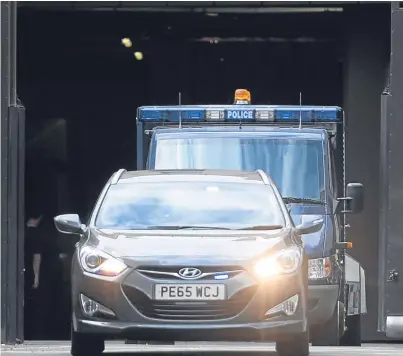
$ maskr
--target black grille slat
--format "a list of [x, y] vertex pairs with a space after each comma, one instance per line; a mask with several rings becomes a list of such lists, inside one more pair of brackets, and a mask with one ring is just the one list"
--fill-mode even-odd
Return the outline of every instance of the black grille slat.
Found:
[[188, 315], [179, 314], [153, 313], [153, 318], [161, 319], [174, 320], [211, 320], [226, 319], [231, 317], [232, 316], [230, 313], [224, 314], [213, 314], [207, 315], [209, 314], [203, 315], [194, 315], [186, 314]]
[[[168, 305], [161, 305], [153, 304], [153, 308], [156, 309], [167, 310], [165, 309], [176, 310], [201, 310], [199, 311], [208, 310], [220, 310], [224, 307], [221, 305], [207, 305], [203, 307], [201, 307], [190, 305], [185, 305], [187, 306], [181, 305], [176, 305], [172, 304]], [[235, 303], [231, 304], [225, 307], [230, 308], [235, 304]]]
[[229, 299], [221, 301], [200, 302], [188, 301], [190, 302], [182, 301], [175, 302], [165, 301], [156, 301], [149, 298], [142, 292], [133, 287], [123, 286], [123, 290], [130, 301], [139, 312], [147, 317], [158, 319], [173, 320], [184, 320], [188, 321], [195, 320], [216, 320], [230, 318], [235, 316], [241, 312], [248, 304], [253, 297], [256, 291], [256, 287], [249, 287], [237, 293]]
[[181, 306], [170, 304], [172, 305], [166, 305], [164, 306], [153, 304], [153, 309], [156, 311], [164, 311], [168, 310], [173, 312], [178, 311], [185, 312], [183, 313], [189, 312], [193, 313], [198, 312], [203, 313], [208, 311], [215, 312], [227, 309], [230, 310], [235, 306], [236, 306], [235, 303], [231, 303], [233, 304], [223, 305], [224, 304], [218, 305], [208, 305], [201, 307], [196, 306], [192, 305], [186, 306], [179, 305]]
[[[168, 279], [183, 280], [179, 277], [174, 276], [159, 274], [155, 273], [145, 272], [141, 271], [140, 273], [154, 279]], [[200, 281], [203, 280], [214, 280], [214, 276], [210, 275], [208, 275], [203, 277], [196, 279]], [[236, 274], [234, 273], [230, 275], [233, 276]]]
[[139, 266], [138, 269], [142, 270], [146, 270], [160, 272], [176, 273], [181, 269], [185, 267], [192, 267], [200, 269], [204, 273], [216, 273], [233, 271], [238, 270], [242, 270], [243, 268], [244, 267], [236, 266], [203, 266], [194, 265], [190, 266]]
[[152, 309], [154, 310], [149, 310], [149, 312], [166, 315], [168, 316], [171, 315], [180, 315], [185, 317], [194, 315], [195, 316], [199, 316], [203, 317], [207, 315], [208, 316], [214, 316], [218, 314], [231, 314], [231, 310], [220, 310], [218, 313], [217, 310], [205, 310], [201, 311], [189, 310], [178, 310], [174, 311], [174, 310], [171, 311], [159, 309]]
[[[170, 316], [173, 315], [179, 315], [183, 317], [194, 316], [200, 316], [204, 317], [207, 316], [209, 317], [217, 315], [217, 310], [205, 310], [196, 314], [194, 310], [187, 310], [189, 311], [184, 310], [174, 311], [175, 310], [168, 312], [167, 310], [159, 309], [154, 309], [151, 311], [152, 310], [148, 311], [153, 313]], [[219, 315], [220, 314], [231, 314], [230, 310], [226, 312], [220, 311]]]
[[235, 297], [232, 297], [232, 298], [224, 300], [202, 301], [176, 301], [156, 300], [152, 302], [156, 305], [159, 305], [163, 307], [170, 307], [174, 304], [175, 306], [182, 307], [202, 307], [206, 306], [219, 305], [223, 303], [227, 304], [228, 305], [232, 303], [236, 303], [237, 302], [237, 298], [233, 299]]

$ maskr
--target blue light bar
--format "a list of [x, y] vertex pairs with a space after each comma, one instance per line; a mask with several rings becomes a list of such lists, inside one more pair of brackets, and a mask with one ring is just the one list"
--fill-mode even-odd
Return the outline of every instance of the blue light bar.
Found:
[[191, 120], [204, 121], [205, 115], [205, 110], [201, 109], [180, 109], [176, 107], [168, 108], [159, 108], [139, 108], [139, 119], [147, 121], [152, 120], [161, 121], [178, 122], [181, 114], [181, 120], [186, 121]]
[[300, 118], [303, 123], [312, 122], [340, 122], [343, 118], [343, 112], [340, 107], [330, 106], [277, 106], [255, 105], [243, 105], [203, 106], [170, 106], [140, 107], [138, 110], [138, 120], [143, 121], [174, 122], [179, 122], [180, 117], [183, 122], [231, 122], [299, 122]]

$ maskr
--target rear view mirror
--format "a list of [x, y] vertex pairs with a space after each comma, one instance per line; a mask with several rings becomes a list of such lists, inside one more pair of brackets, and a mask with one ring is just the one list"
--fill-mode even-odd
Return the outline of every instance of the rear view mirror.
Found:
[[296, 226], [296, 228], [301, 235], [314, 233], [319, 232], [322, 228], [324, 221], [322, 218], [318, 219], [304, 222], [301, 224]]
[[79, 234], [83, 233], [83, 225], [78, 215], [76, 214], [63, 214], [65, 215], [60, 215], [55, 217], [54, 220], [56, 228], [59, 232], [67, 234]]
[[363, 185], [360, 183], [349, 183], [346, 188], [346, 195], [347, 207], [346, 212], [358, 213], [362, 211], [363, 210], [364, 202], [364, 198]]

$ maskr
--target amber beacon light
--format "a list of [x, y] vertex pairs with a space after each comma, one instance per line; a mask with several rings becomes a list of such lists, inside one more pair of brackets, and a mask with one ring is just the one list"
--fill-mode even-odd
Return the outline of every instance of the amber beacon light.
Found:
[[251, 104], [251, 95], [249, 91], [245, 89], [237, 89], [235, 92], [235, 96], [234, 100], [235, 104]]

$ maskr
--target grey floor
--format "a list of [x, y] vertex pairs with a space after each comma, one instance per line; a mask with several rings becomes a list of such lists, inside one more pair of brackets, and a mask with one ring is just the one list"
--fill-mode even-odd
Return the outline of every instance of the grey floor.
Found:
[[[197, 355], [201, 354], [214, 356], [231, 354], [257, 356], [263, 353], [267, 356], [275, 356], [274, 345], [269, 343], [178, 343], [173, 346], [126, 345], [120, 342], [107, 342], [105, 353], [110, 356], [127, 355], [148, 355], [152, 354], [171, 355]], [[311, 347], [311, 356], [379, 356], [383, 355], [398, 356], [403, 356], [403, 344], [365, 344], [361, 347]], [[11, 346], [1, 346], [2, 355], [34, 355], [61, 356], [69, 355], [69, 342], [63, 342], [39, 343], [33, 342], [28, 342], [23, 345]]]

